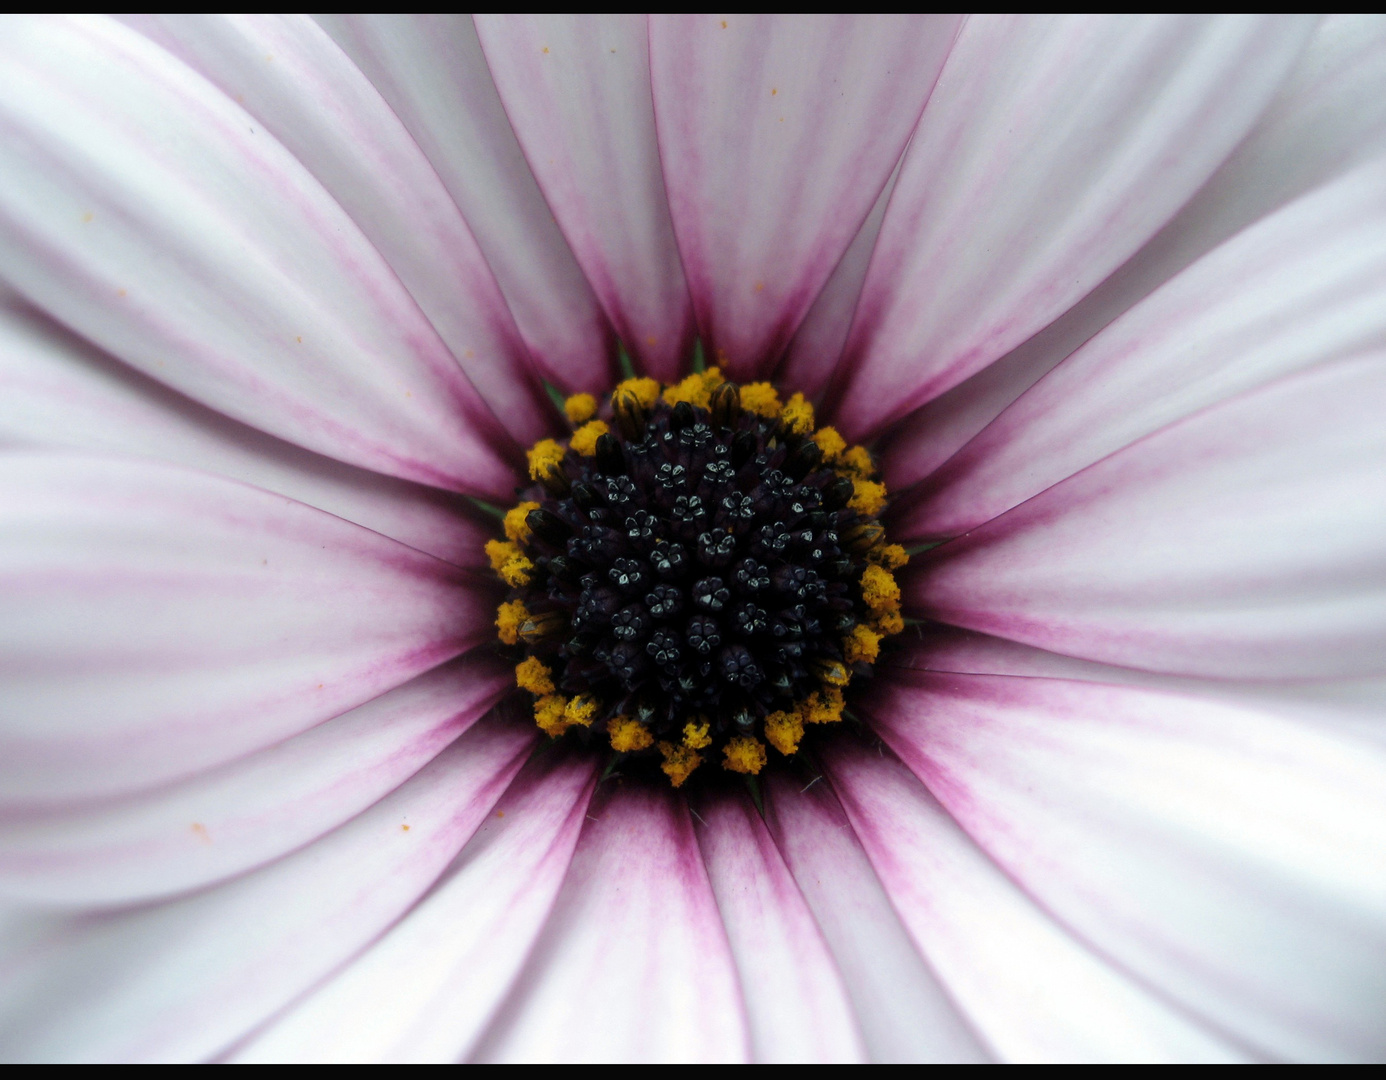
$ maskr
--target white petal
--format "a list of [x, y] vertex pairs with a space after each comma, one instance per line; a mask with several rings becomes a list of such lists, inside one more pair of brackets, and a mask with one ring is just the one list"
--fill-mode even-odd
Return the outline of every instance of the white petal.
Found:
[[363, 956], [234, 1054], [235, 1061], [363, 1062], [448, 1062], [462, 1059], [505, 998], [552, 906], [576, 846], [595, 778], [592, 759], [569, 757], [562, 764], [546, 765], [538, 758], [518, 776], [434, 891]]
[[312, 841], [351, 818], [404, 782], [479, 718], [513, 683], [513, 673], [488, 654], [476, 654], [442, 667], [283, 743], [172, 787], [113, 802], [90, 803], [46, 813], [11, 807], [0, 818], [0, 894], [28, 901], [70, 905], [142, 902], [210, 884], [267, 862]]
[[97, 350], [14, 297], [0, 299], [0, 446], [38, 447], [148, 457], [221, 475], [291, 497], [459, 565], [485, 565], [484, 543], [497, 534], [495, 519], [483, 519], [463, 496], [364, 470], [308, 451], [206, 408]]
[[1284, 17], [1177, 18], [973, 16], [965, 25], [909, 147], [876, 247], [846, 349], [839, 420], [852, 438], [871, 434], [1010, 351], [1087, 294], [1169, 220], [1235, 147], [1267, 105], [1313, 30], [1313, 20]]
[[1024, 889], [1092, 947], [1245, 1044], [1275, 1056], [1316, 1059], [1377, 1059], [1386, 1049], [1379, 1020], [1386, 968], [1386, 754], [1255, 711], [1173, 694], [1045, 679], [916, 674], [906, 682], [902, 672], [869, 708], [873, 725], [971, 836]]
[[478, 494], [502, 495], [513, 485], [513, 473], [496, 449], [509, 440], [393, 271], [331, 196], [254, 118], [196, 73], [139, 35], [107, 19], [10, 20], [0, 54], [0, 166], [8, 180], [0, 189], [0, 275], [31, 301], [107, 351], [212, 408], [314, 450], [381, 472]]
[[391, 796], [309, 848], [237, 881], [177, 902], [102, 916], [76, 916], [9, 928], [19, 947], [7, 948], [0, 986], [0, 1043], [6, 1060], [181, 1061], [204, 1059], [222, 1053], [373, 940], [417, 900], [467, 841], [521, 765], [534, 739], [522, 725], [481, 723]]
[[775, 774], [767, 784], [766, 821], [836, 959], [858, 1019], [870, 1059], [875, 1062], [974, 1061], [991, 1057], [915, 947], [891, 906], [839, 804], [821, 780], [804, 789], [785, 775]]
[[672, 227], [656, 141], [645, 16], [628, 14], [607, 16], [476, 16], [477, 31], [507, 114], [553, 214], [619, 337], [650, 375], [669, 381], [676, 376], [694, 338], [693, 315]]
[[700, 800], [695, 810], [698, 840], [739, 971], [755, 1062], [860, 1062], [866, 1060], [865, 1048], [839, 971], [805, 901], [754, 806], [745, 798], [719, 796]]
[[10, 451], [0, 456], [0, 733], [0, 797], [10, 800], [92, 798], [180, 778], [288, 737], [360, 704], [491, 637], [493, 608], [466, 572], [340, 519], [272, 494], [195, 472], [147, 462]]
[[553, 912], [510, 999], [473, 1055], [480, 1061], [585, 1062], [694, 1062], [747, 1060], [749, 1041], [736, 971], [685, 805], [670, 792], [628, 787], [595, 802]]
[[451, 14], [390, 14], [317, 15], [315, 17], [380, 91], [425, 153], [465, 218], [496, 277], [533, 356], [550, 380], [566, 391], [609, 389], [614, 365], [608, 324], [552, 215], [522, 153], [494, 85], [470, 16]]

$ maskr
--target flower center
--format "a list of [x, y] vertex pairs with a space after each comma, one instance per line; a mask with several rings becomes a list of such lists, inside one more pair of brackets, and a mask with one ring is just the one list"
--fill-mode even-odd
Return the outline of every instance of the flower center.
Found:
[[786, 757], [798, 752], [808, 725], [840, 722], [850, 680], [868, 674], [883, 636], [900, 632], [899, 591], [891, 572], [906, 562], [904, 549], [886, 543], [877, 517], [886, 501], [869, 453], [826, 427], [815, 430], [813, 407], [796, 393], [786, 405], [768, 382], [736, 386], [711, 368], [666, 388], [645, 377], [622, 382], [601, 409], [589, 394], [575, 395], [564, 406], [576, 429], [566, 444], [545, 438], [528, 452], [532, 487], [504, 519], [507, 538], [486, 545], [493, 567], [511, 590], [496, 619], [500, 640], [515, 649], [517, 684], [533, 696], [535, 721], [549, 736], [607, 742], [628, 769], [658, 765], [676, 788], [710, 757], [729, 771], [755, 775], [767, 764], [767, 744]]

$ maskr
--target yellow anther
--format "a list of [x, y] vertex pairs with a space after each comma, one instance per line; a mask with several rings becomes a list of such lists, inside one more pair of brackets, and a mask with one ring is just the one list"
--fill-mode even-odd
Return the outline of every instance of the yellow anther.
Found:
[[759, 773], [765, 766], [767, 759], [765, 746], [753, 737], [744, 736], [731, 739], [724, 748], [724, 769], [738, 773], [754, 775]]
[[597, 399], [589, 393], [577, 393], [567, 398], [564, 402], [563, 408], [566, 416], [573, 425], [581, 424], [594, 416], [597, 410]]
[[858, 474], [863, 477], [867, 477], [875, 473], [875, 466], [870, 454], [866, 449], [860, 446], [854, 446], [842, 453], [839, 463], [840, 467], [850, 472]]
[[845, 658], [848, 663], [862, 661], [873, 663], [878, 658], [881, 635], [864, 625], [856, 625], [842, 643]]
[[702, 762], [702, 757], [698, 752], [687, 747], [666, 742], [659, 742], [658, 747], [664, 759], [661, 769], [669, 777], [672, 787], [679, 788]]
[[795, 753], [804, 735], [804, 721], [798, 712], [775, 711], [766, 716], [764, 723], [764, 733], [767, 741], [786, 757]]
[[668, 405], [672, 406], [685, 401], [692, 405], [706, 408], [709, 404], [711, 390], [704, 378], [704, 373], [693, 373], [682, 380], [665, 388], [663, 398]]
[[492, 570], [499, 572], [512, 558], [523, 555], [518, 546], [513, 543], [497, 539], [487, 540], [484, 546], [484, 550], [490, 561]]
[[879, 545], [867, 554], [868, 561], [878, 563], [888, 570], [898, 569], [906, 565], [909, 560], [908, 554], [903, 546], [896, 544]]
[[535, 567], [533, 562], [522, 554], [517, 553], [506, 561], [499, 569], [498, 573], [504, 582], [513, 588], [529, 584]]
[[595, 454], [597, 442], [601, 435], [607, 434], [610, 429], [606, 422], [599, 420], [592, 420], [581, 427], [574, 433], [570, 441], [571, 448], [580, 455], [590, 457]]
[[529, 512], [539, 508], [540, 503], [532, 501], [525, 501], [508, 511], [504, 518], [504, 530], [507, 537], [512, 541], [519, 543], [528, 542], [530, 531], [526, 520]]
[[646, 409], [651, 408], [660, 396], [660, 384], [654, 379], [646, 377], [637, 377], [625, 380], [618, 384], [612, 394], [613, 400], [624, 394], [630, 394]]
[[706, 722], [700, 724], [690, 720], [684, 727], [683, 745], [694, 750], [699, 750], [711, 745], [712, 741], [709, 733], [710, 729], [710, 724]]
[[903, 618], [898, 610], [891, 610], [878, 613], [873, 625], [876, 630], [884, 636], [889, 636], [901, 633], [904, 628]]
[[813, 405], [806, 400], [802, 393], [796, 392], [782, 409], [780, 417], [782, 425], [791, 433], [799, 435], [807, 435], [813, 431], [815, 417]]
[[872, 564], [866, 567], [860, 580], [863, 599], [868, 606], [875, 612], [898, 610], [901, 597], [901, 591], [892, 574], [881, 566]]
[[568, 701], [564, 713], [564, 719], [567, 725], [589, 727], [597, 716], [598, 704], [596, 700], [586, 695], [578, 695]]
[[740, 390], [740, 400], [742, 409], [766, 419], [772, 419], [778, 417], [783, 409], [775, 387], [767, 382], [757, 382], [743, 385]]
[[534, 480], [543, 480], [550, 472], [559, 467], [564, 455], [564, 448], [555, 440], [547, 438], [539, 441], [527, 452], [529, 476]]
[[607, 730], [612, 748], [619, 753], [635, 752], [650, 747], [653, 743], [653, 737], [645, 725], [622, 713], [608, 722]]
[[552, 694], [555, 690], [551, 669], [545, 665], [537, 657], [529, 657], [516, 666], [516, 682], [519, 687], [537, 696]]
[[836, 462], [848, 446], [845, 441], [835, 428], [827, 426], [818, 430], [813, 436], [813, 440], [822, 452], [824, 461], [830, 464]]
[[848, 504], [849, 508], [864, 516], [875, 517], [884, 509], [886, 501], [886, 486], [877, 482], [864, 479], [858, 476], [852, 476], [854, 493]]
[[849, 684], [851, 677], [851, 672], [842, 662], [827, 659], [816, 662], [815, 666], [820, 679], [825, 684], [832, 687], [842, 687]]
[[550, 694], [537, 699], [534, 704], [534, 713], [537, 726], [551, 737], [557, 737], [566, 731], [568, 724], [565, 719], [566, 698], [557, 694]]
[[845, 704], [841, 690], [829, 687], [813, 693], [799, 705], [799, 713], [804, 722], [810, 724], [823, 724], [840, 722]]
[[519, 629], [530, 617], [525, 605], [519, 599], [499, 604], [496, 624], [499, 639], [506, 645], [515, 645], [519, 641]]
[[719, 366], [713, 366], [706, 369], [702, 374], [702, 378], [705, 386], [709, 393], [721, 385], [726, 381], [722, 374]]

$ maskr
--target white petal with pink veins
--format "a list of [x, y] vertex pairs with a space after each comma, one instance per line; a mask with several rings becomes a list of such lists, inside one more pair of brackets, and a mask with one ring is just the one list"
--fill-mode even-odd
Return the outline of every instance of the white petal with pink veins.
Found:
[[967, 21], [911, 142], [876, 247], [846, 349], [839, 418], [847, 434], [858, 437], [874, 432], [1010, 351], [1089, 292], [1154, 234], [1205, 181], [1256, 121], [1289, 70], [1313, 28], [1313, 20], [1283, 17], [1153, 18], [974, 16]]
[[314, 453], [217, 413], [99, 351], [17, 298], [0, 299], [0, 445], [149, 457], [221, 475], [293, 498], [460, 565], [485, 564], [484, 543], [496, 535], [495, 519], [484, 519], [462, 495], [361, 469]]
[[270, 861], [336, 827], [400, 785], [477, 720], [513, 683], [513, 674], [489, 655], [474, 652], [282, 743], [169, 788], [121, 800], [92, 803], [46, 812], [22, 806], [0, 807], [0, 895], [32, 902], [64, 904], [128, 904], [197, 888]]
[[609, 327], [523, 156], [494, 85], [470, 15], [392, 13], [313, 16], [375, 85], [427, 156], [465, 218], [494, 273], [533, 356], [548, 378], [565, 390], [603, 391], [609, 389], [613, 364]]
[[911, 773], [895, 759], [845, 741], [823, 760], [844, 807], [902, 921], [972, 1020], [1005, 1060], [1057, 1062], [1210, 1061], [1242, 1060], [1246, 1056], [1130, 980], [1114, 965], [1075, 940], [989, 860]]
[[755, 1062], [858, 1062], [866, 1060], [865, 1048], [840, 973], [804, 899], [758, 813], [748, 798], [714, 796], [694, 803], [698, 840], [740, 975]]
[[767, 823], [836, 959], [858, 1019], [870, 1059], [874, 1062], [978, 1061], [991, 1056], [908, 937], [868, 861], [842, 809], [822, 779], [805, 788], [785, 773], [769, 777], [766, 802]]
[[332, 39], [309, 17], [262, 16], [145, 15], [120, 18], [204, 75], [264, 125], [332, 195], [390, 265], [497, 417], [520, 443], [528, 444], [549, 433], [552, 417], [524, 345], [492, 273], [453, 200], [422, 151], [376, 89]]
[[0, 798], [55, 801], [117, 793], [183, 777], [280, 740], [354, 707], [491, 637], [493, 609], [464, 571], [348, 522], [276, 495], [197, 472], [141, 461], [11, 451], [0, 456], [0, 771]]
[[893, 684], [871, 708], [872, 723], [959, 823], [1031, 896], [1097, 950], [1239, 1041], [1273, 1057], [1379, 1060], [1384, 1048], [1379, 1007], [1386, 985], [1386, 754], [1252, 710], [1185, 696], [1054, 680], [921, 673]]
[[645, 16], [627, 14], [606, 16], [476, 16], [477, 31], [507, 114], [552, 212], [618, 335], [650, 375], [667, 380], [676, 376], [693, 337], [693, 315], [671, 221], [656, 141]]
[[594, 803], [556, 906], [514, 991], [473, 1055], [481, 1061], [642, 1062], [743, 1061], [749, 1056], [748, 1035], [736, 971], [685, 804], [671, 792], [628, 787]]
[[0, 947], [0, 1043], [8, 1060], [179, 1061], [206, 1059], [223, 1052], [375, 939], [423, 894], [471, 836], [523, 762], [533, 741], [530, 733], [509, 724], [477, 726], [410, 781], [351, 822], [311, 846], [249, 876], [186, 899], [125, 912], [13, 920]]
[[896, 529], [905, 536], [957, 535], [997, 515], [1090, 464], [1173, 421], [1280, 376], [1386, 344], [1386, 156], [1293, 203], [1212, 252], [1110, 326], [1029, 390], [913, 493], [918, 503], [897, 518]]
[[463, 1058], [506, 996], [546, 918], [561, 885], [580, 832], [595, 779], [594, 762], [569, 756], [562, 764], [548, 764], [542, 755], [523, 770], [429, 896], [361, 957], [234, 1055], [236, 1061], [364, 1062], [451, 1062]]
[[904, 588], [916, 608], [943, 621], [1071, 655], [1155, 671], [1229, 678], [1344, 678], [1386, 673], [1386, 401], [1386, 352], [1318, 367], [1195, 415], [1136, 443], [917, 561]]
[[382, 472], [477, 494], [501, 494], [514, 482], [498, 449], [508, 443], [503, 430], [393, 271], [328, 192], [247, 112], [188, 67], [134, 32], [108, 20], [38, 18], [9, 22], [0, 55], [0, 165], [8, 179], [0, 190], [0, 275], [31, 301], [120, 359], [221, 412], [314, 450]]
[[961, 24], [958, 16], [773, 15], [757, 16], [650, 16], [650, 65], [659, 145], [672, 217], [701, 335], [734, 378], [766, 376], [859, 229], [904, 148]]

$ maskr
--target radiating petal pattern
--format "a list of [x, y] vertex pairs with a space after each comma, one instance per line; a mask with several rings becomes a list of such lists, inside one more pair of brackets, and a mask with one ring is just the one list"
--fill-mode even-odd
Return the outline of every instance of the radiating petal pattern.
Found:
[[1158, 671], [1228, 678], [1333, 678], [1386, 672], [1386, 468], [1386, 354], [1379, 352], [1302, 373], [1193, 416], [1117, 453], [961, 538], [928, 553], [906, 587], [912, 603], [943, 621], [1089, 659]]
[[276, 495], [192, 471], [147, 462], [13, 451], [0, 456], [0, 673], [6, 689], [0, 709], [0, 800], [60, 800], [121, 792], [184, 776], [281, 740], [360, 704], [466, 650], [491, 634], [492, 607], [464, 571], [350, 523]]
[[425, 153], [466, 220], [491, 267], [537, 364], [562, 390], [601, 392], [608, 389], [614, 366], [609, 325], [549, 209], [522, 152], [496, 90], [470, 15], [387, 13], [314, 16], [376, 86]]
[[627, 787], [594, 804], [556, 906], [513, 995], [474, 1053], [480, 1061], [663, 1061], [676, 1062], [746, 1060], [750, 1048], [734, 964], [684, 802], [668, 792]]
[[739, 971], [755, 1062], [855, 1062], [865, 1060], [865, 1048], [838, 969], [805, 901], [754, 806], [746, 798], [714, 797], [700, 800], [694, 812], [700, 848]]
[[494, 519], [483, 520], [464, 496], [358, 468], [308, 451], [206, 408], [94, 348], [15, 297], [0, 301], [0, 445], [150, 457], [242, 481], [311, 505], [459, 565], [485, 564], [484, 543], [496, 532]]
[[785, 775], [771, 776], [766, 803], [767, 823], [837, 961], [858, 1019], [870, 1059], [876, 1062], [967, 1061], [989, 1059], [991, 1050], [983, 1046], [931, 969], [912, 944], [875, 875], [843, 811], [822, 780], [803, 790]]
[[328, 832], [394, 790], [475, 722], [513, 683], [512, 673], [490, 656], [476, 653], [440, 668], [273, 747], [168, 788], [122, 800], [83, 804], [48, 813], [15, 807], [0, 810], [0, 894], [30, 902], [69, 904], [127, 904], [199, 887], [268, 862]]
[[655, 134], [645, 16], [625, 14], [608, 16], [476, 16], [477, 31], [509, 119], [554, 216], [622, 342], [649, 374], [667, 381], [676, 376], [693, 340], [693, 316], [670, 216]]
[[1093, 947], [1246, 1046], [1272, 1056], [1318, 1059], [1378, 1059], [1384, 1051], [1378, 1008], [1386, 989], [1386, 842], [1386, 753], [1259, 712], [1184, 696], [1054, 679], [919, 674], [895, 680], [868, 709], [874, 726], [959, 823], [1026, 891]]
[[905, 536], [959, 535], [1139, 438], [1197, 410], [1289, 373], [1386, 344], [1386, 160], [1385, 156], [1291, 204], [1208, 255], [1109, 327], [1028, 391], [915, 492], [916, 504], [897, 518], [896, 527]]
[[463, 1058], [509, 991], [556, 897], [582, 827], [595, 776], [593, 762], [570, 758], [559, 765], [540, 756], [519, 775], [436, 888], [372, 948], [303, 1003], [236, 1052], [235, 1061], [359, 1062], [363, 1061], [444, 1062]]
[[1148, 240], [1206, 180], [1256, 121], [1296, 59], [1314, 25], [1310, 18], [1097, 18], [1085, 15], [1070, 18], [973, 16], [966, 22], [908, 150], [877, 244], [845, 351], [838, 422], [855, 439], [875, 432], [1010, 351], [1085, 295]]
[[35, 304], [117, 357], [222, 413], [309, 448], [384, 473], [477, 494], [502, 494], [512, 483], [503, 430], [391, 268], [322, 185], [245, 110], [167, 52], [111, 20], [34, 18], [8, 22], [0, 60], [0, 163], [8, 181], [0, 189], [0, 275]]
[[673, 223], [702, 338], [734, 378], [767, 376], [862, 223], [901, 153], [938, 76], [960, 23], [958, 16], [780, 15], [651, 15], [649, 37], [654, 110]]
[[356, 819], [304, 850], [235, 882], [172, 903], [122, 912], [13, 920], [0, 944], [0, 1038], [11, 1060], [180, 1061], [203, 1059], [222, 1053], [373, 940], [417, 900], [462, 848], [520, 767], [534, 740], [524, 729], [482, 722], [406, 784]]
[[456, 206], [434, 169], [386, 101], [330, 37], [307, 16], [124, 15], [123, 20], [197, 70], [250, 113], [324, 186], [387, 261], [490, 407], [519, 443], [528, 444], [548, 433], [552, 418], [519, 333], [487, 263]]
[[856, 832], [906, 928], [972, 1021], [1006, 1060], [1063, 1062], [1144, 1061], [1223, 1061], [1243, 1059], [1242, 1053], [1135, 983], [1107, 960], [1076, 941], [990, 861], [914, 776], [894, 758], [845, 742], [824, 758], [828, 773]]

